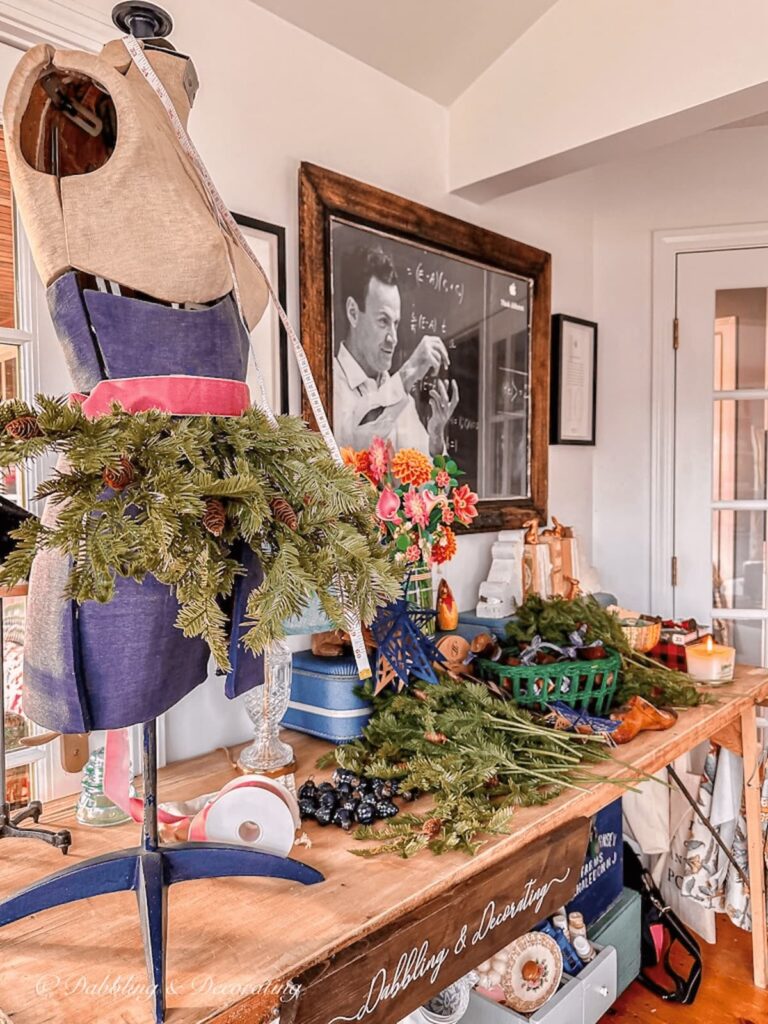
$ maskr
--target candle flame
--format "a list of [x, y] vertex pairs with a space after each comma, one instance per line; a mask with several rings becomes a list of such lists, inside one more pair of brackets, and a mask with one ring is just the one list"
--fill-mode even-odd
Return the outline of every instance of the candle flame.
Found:
[[706, 647], [707, 653], [712, 653], [713, 649], [713, 640], [711, 636], [707, 636]]

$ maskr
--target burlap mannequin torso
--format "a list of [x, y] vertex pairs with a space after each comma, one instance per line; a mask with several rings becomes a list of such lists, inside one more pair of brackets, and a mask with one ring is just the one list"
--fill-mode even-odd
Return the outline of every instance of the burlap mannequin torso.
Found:
[[[250, 329], [260, 320], [268, 298], [263, 278], [234, 239], [222, 230], [212, 212], [201, 182], [178, 142], [159, 99], [134, 65], [120, 40], [114, 40], [97, 55], [76, 51], [58, 51], [45, 43], [32, 48], [21, 60], [9, 84], [3, 109], [9, 162], [16, 200], [19, 205], [40, 276], [46, 286], [71, 269], [102, 277], [166, 303], [210, 303], [232, 291], [231, 265], [235, 269], [247, 323]], [[117, 126], [116, 147], [104, 164], [91, 172], [58, 177], [45, 171], [46, 120], [51, 106], [38, 84], [41, 76], [53, 68], [61, 73], [89, 77], [109, 95], [114, 103]], [[148, 49], [147, 57], [169, 90], [182, 120], [186, 120], [190, 104], [173, 79], [174, 63], [185, 58]]]

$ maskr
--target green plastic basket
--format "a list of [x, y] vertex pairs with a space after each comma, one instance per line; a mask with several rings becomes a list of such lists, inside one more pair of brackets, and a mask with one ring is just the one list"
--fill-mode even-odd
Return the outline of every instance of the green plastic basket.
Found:
[[486, 678], [509, 682], [503, 687], [518, 704], [525, 707], [537, 707], [543, 710], [552, 702], [561, 701], [574, 708], [590, 710], [599, 716], [608, 710], [617, 686], [621, 660], [618, 653], [609, 648], [608, 657], [591, 661], [585, 660], [565, 661], [542, 665], [510, 666], [480, 658], [477, 663]]

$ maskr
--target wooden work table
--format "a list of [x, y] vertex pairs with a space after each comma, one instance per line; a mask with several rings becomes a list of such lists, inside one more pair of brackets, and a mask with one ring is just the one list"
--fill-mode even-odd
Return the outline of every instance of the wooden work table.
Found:
[[[573, 826], [622, 794], [610, 778], [629, 778], [632, 772], [653, 772], [725, 728], [743, 736], [752, 891], [763, 898], [753, 901], [755, 982], [765, 988], [768, 981], [755, 717], [756, 705], [768, 698], [768, 673], [741, 667], [733, 684], [716, 691], [718, 703], [683, 712], [671, 731], [643, 734], [617, 752], [623, 764], [607, 763], [594, 769], [603, 778], [583, 791], [569, 790], [545, 806], [521, 809], [514, 815], [510, 835], [489, 841], [475, 858], [453, 853], [435, 857], [425, 851], [407, 862], [390, 856], [367, 861], [346, 852], [355, 842], [339, 829], [308, 826], [313, 848], [296, 847], [295, 855], [323, 872], [326, 882], [308, 887], [273, 879], [235, 879], [190, 882], [171, 889], [167, 1024], [258, 1022], [272, 997], [258, 986], [297, 980], [312, 997], [285, 1002], [283, 1020], [328, 1024], [333, 1016], [314, 1010], [328, 998], [346, 989], [356, 985], [354, 1006], [361, 1006], [386, 946], [402, 935], [405, 950], [424, 922], [445, 920], [444, 908], [469, 907], [479, 890], [498, 880], [541, 850], [556, 855]], [[151, 1016], [134, 895], [120, 892], [42, 913], [0, 929], [0, 1008], [18, 1024], [150, 1024]], [[79, 826], [73, 815], [73, 797], [48, 804], [44, 822], [72, 829], [73, 845], [66, 862], [56, 850], [18, 840], [5, 840], [0, 847], [0, 899], [69, 863], [139, 843], [139, 827], [132, 824], [101, 830]], [[221, 750], [200, 758], [170, 766], [160, 773], [161, 799], [186, 799], [218, 788], [235, 774]], [[360, 1019], [368, 1023], [399, 1020], [422, 1000], [427, 980]], [[310, 774], [325, 744], [293, 733], [301, 780]], [[453, 979], [442, 973], [435, 991]], [[484, 946], [475, 962], [488, 956]], [[505, 933], [495, 948], [510, 940]]]

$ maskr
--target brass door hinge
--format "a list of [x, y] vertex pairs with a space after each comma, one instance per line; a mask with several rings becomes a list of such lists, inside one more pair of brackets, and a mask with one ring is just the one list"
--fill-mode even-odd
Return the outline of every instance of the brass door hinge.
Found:
[[676, 316], [673, 321], [673, 348], [675, 351], [679, 349], [679, 320]]
[[673, 555], [671, 559], [671, 585], [675, 588], [678, 584], [678, 559], [676, 555]]

